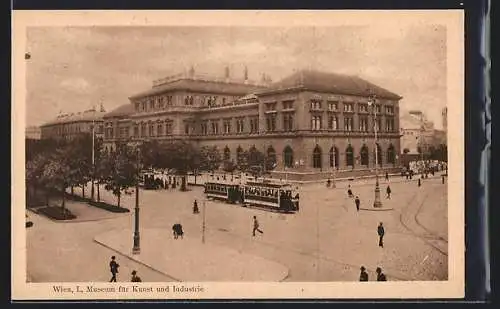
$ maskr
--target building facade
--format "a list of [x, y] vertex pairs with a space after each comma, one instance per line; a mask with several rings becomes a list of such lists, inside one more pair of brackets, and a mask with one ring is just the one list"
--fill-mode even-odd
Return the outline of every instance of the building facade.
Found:
[[92, 126], [95, 125], [95, 134], [100, 137], [103, 133], [103, 121], [102, 117], [107, 113], [102, 109], [97, 112], [94, 108], [83, 112], [59, 115], [56, 119], [41, 126], [41, 139], [70, 139], [84, 133], [92, 133]]
[[[397, 167], [400, 150], [399, 109], [400, 96], [356, 77], [313, 71], [300, 71], [273, 84], [255, 84], [245, 79], [238, 81], [227, 79], [218, 79], [196, 76], [192, 70], [187, 74], [177, 75], [155, 82], [149, 91], [130, 97], [131, 102], [104, 116], [105, 147], [112, 147], [116, 141], [140, 142], [148, 139], [164, 140], [181, 139], [190, 141], [199, 146], [217, 146], [224, 158], [238, 163], [240, 153], [252, 147], [276, 159], [277, 165], [273, 172], [278, 177], [284, 177], [305, 179], [321, 177], [328, 177], [332, 173], [350, 174], [357, 173], [372, 173], [375, 166], [375, 138], [374, 125], [378, 127], [378, 168], [389, 169]], [[376, 98], [375, 106], [369, 106], [369, 98]]]
[[25, 129], [25, 139], [33, 139], [37, 140], [41, 139], [41, 131], [40, 127], [36, 126], [30, 126]]

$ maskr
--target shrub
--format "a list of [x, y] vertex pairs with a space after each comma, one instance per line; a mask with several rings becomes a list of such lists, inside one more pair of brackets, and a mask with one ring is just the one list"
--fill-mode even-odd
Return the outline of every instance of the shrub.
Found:
[[76, 218], [77, 217], [68, 210], [69, 209], [64, 209], [58, 206], [47, 206], [49, 207], [44, 207], [39, 209], [38, 212], [50, 218], [57, 220], [71, 220]]
[[87, 202], [88, 204], [92, 206], [100, 208], [111, 212], [118, 213], [122, 213], [129, 212], [129, 209], [109, 204], [104, 202], [88, 201]]

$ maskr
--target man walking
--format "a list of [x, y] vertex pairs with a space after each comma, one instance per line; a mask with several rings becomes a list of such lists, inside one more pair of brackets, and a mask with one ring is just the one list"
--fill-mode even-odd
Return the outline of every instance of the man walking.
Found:
[[193, 214], [198, 214], [199, 212], [198, 203], [197, 205], [197, 200], [194, 201], [193, 210]]
[[263, 233], [263, 231], [259, 229], [259, 223], [257, 219], [256, 220], [256, 216], [253, 216], [253, 236], [255, 236], [255, 232], [257, 231], [261, 233], [262, 235]]
[[115, 256], [112, 256], [111, 259], [110, 264], [109, 262], [110, 269], [112, 276], [110, 282], [117, 282], [116, 277], [117, 272], [118, 274], [118, 269], [120, 265], [115, 261]]
[[367, 274], [366, 270], [364, 266], [361, 266], [360, 270], [360, 274], [359, 281], [363, 282], [367, 282], [368, 280], [368, 272]]
[[360, 200], [358, 196], [356, 196], [355, 201], [356, 208], [359, 213], [360, 205]]
[[389, 199], [391, 198], [391, 189], [389, 185], [388, 184], [386, 191], [387, 195], [386, 198]]
[[377, 281], [387, 281], [385, 274], [383, 273], [380, 267], [377, 267], [376, 269], [377, 277]]
[[380, 222], [378, 227], [377, 230], [379, 238], [379, 247], [382, 247], [383, 249], [383, 238], [385, 234], [385, 230], [382, 222]]

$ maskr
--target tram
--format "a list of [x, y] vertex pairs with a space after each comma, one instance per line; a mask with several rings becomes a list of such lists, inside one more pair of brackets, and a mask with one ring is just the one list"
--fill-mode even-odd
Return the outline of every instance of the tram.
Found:
[[233, 204], [239, 204], [245, 207], [247, 206], [256, 207], [279, 212], [291, 213], [299, 211], [299, 196], [290, 184], [281, 184], [261, 182], [248, 182], [244, 184], [239, 184], [224, 182], [210, 182], [205, 184], [205, 193], [207, 197]]

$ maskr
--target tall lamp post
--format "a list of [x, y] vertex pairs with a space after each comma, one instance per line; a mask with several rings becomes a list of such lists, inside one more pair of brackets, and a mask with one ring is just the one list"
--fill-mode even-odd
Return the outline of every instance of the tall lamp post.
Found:
[[332, 171], [333, 169], [332, 176], [332, 188], [336, 188], [335, 177], [336, 179], [336, 156], [337, 156], [334, 139], [332, 139], [332, 153], [333, 157], [332, 164]]
[[95, 192], [94, 190], [95, 170], [95, 106], [94, 108], [94, 113], [92, 121], [92, 169], [91, 188], [91, 199], [94, 200], [94, 196]]
[[368, 103], [369, 106], [373, 106], [374, 118], [374, 135], [375, 157], [375, 172], [376, 176], [375, 191], [375, 198], [374, 202], [373, 207], [377, 208], [381, 208], [382, 206], [380, 195], [379, 177], [378, 174], [378, 147], [377, 120], [376, 99], [376, 95], [372, 94], [369, 98]]
[[140, 167], [140, 151], [141, 150], [137, 149], [137, 164], [136, 173], [135, 200], [135, 226], [133, 238], [133, 251], [132, 249], [133, 254], [139, 254], [140, 252], [140, 243], [139, 222], [139, 183], [140, 171], [139, 173]]

